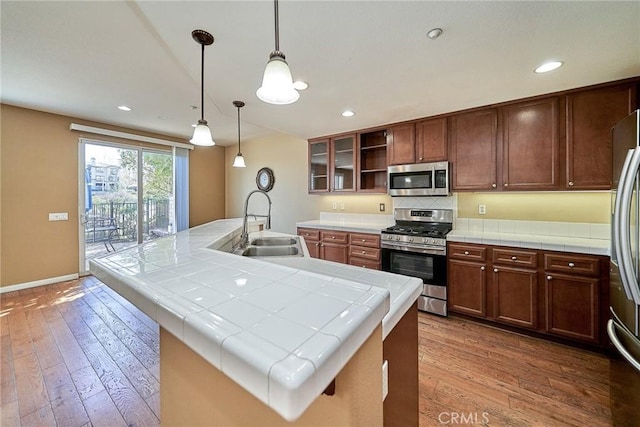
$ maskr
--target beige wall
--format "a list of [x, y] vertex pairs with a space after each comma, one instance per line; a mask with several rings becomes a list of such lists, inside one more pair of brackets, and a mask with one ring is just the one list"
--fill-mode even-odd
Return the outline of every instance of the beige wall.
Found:
[[[78, 202], [78, 141], [80, 137], [116, 142], [125, 142], [130, 145], [143, 145], [137, 142], [87, 134], [68, 130], [71, 122], [172, 140], [176, 139], [93, 122], [6, 105], [1, 105], [0, 207], [0, 286], [19, 284], [77, 273], [79, 269]], [[214, 147], [208, 150], [200, 149], [191, 151], [190, 187], [195, 195], [190, 202], [190, 217], [197, 222], [205, 222], [222, 217], [224, 212], [224, 163], [224, 148]], [[48, 222], [49, 212], [69, 212], [69, 221]]]
[[[318, 219], [320, 211], [352, 213], [378, 213], [379, 203], [385, 203], [387, 208], [386, 214], [391, 214], [391, 199], [386, 195], [308, 195], [307, 168], [308, 141], [289, 135], [279, 134], [242, 143], [242, 152], [247, 164], [247, 168], [236, 168], [230, 167], [237, 152], [237, 145], [226, 147], [226, 217], [242, 217], [245, 199], [250, 191], [257, 189], [255, 179], [257, 171], [263, 167], [270, 167], [275, 173], [275, 187], [268, 193], [272, 200], [272, 230], [280, 232], [295, 233], [295, 223], [299, 221]], [[249, 207], [250, 213], [266, 213], [266, 199], [259, 195], [253, 195]], [[333, 201], [338, 202], [338, 210], [333, 210]], [[339, 210], [340, 202], [346, 206], [343, 212]]]
[[[458, 193], [458, 217], [466, 218], [497, 219], [572, 222], [609, 223], [611, 215], [610, 204], [611, 195], [609, 191], [600, 191], [598, 192], [543, 192], [521, 193]], [[478, 215], [478, 207], [481, 203], [486, 206], [486, 215]]]

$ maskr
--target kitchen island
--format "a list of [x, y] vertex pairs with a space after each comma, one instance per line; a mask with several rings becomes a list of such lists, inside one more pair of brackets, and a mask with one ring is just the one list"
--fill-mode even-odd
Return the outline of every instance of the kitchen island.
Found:
[[[160, 324], [161, 332], [162, 422], [167, 425], [180, 424], [302, 424], [383, 425], [383, 405], [382, 344], [402, 329], [402, 335], [412, 335], [417, 349], [417, 330], [415, 300], [420, 292], [421, 280], [403, 276], [351, 267], [341, 270], [328, 261], [323, 271], [317, 272], [319, 264], [307, 257], [268, 258], [256, 259], [227, 253], [240, 234], [242, 219], [227, 219], [206, 224], [92, 261], [92, 273]], [[252, 237], [269, 232], [257, 232], [258, 223], [254, 221]], [[417, 387], [417, 351], [408, 360], [414, 360]]]

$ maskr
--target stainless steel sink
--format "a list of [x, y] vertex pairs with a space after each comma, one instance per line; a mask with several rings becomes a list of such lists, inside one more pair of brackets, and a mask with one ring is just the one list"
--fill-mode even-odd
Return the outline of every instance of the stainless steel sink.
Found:
[[256, 257], [275, 256], [293, 256], [300, 255], [299, 247], [295, 246], [249, 246], [242, 252], [242, 256]]
[[267, 237], [263, 238], [259, 238], [253, 239], [250, 243], [251, 246], [289, 246], [297, 244], [298, 240], [294, 238], [282, 237]]

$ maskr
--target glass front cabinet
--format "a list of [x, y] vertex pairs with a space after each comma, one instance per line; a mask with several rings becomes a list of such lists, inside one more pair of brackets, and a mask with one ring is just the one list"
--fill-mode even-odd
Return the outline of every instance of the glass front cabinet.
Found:
[[355, 191], [355, 185], [356, 181], [355, 169], [356, 165], [355, 146], [356, 138], [354, 134], [340, 136], [309, 141], [309, 193], [334, 191], [338, 192], [342, 191], [347, 192]]

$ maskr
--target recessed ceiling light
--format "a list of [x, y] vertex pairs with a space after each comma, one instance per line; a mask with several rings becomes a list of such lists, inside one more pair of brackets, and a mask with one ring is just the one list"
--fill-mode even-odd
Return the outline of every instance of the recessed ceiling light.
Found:
[[355, 115], [355, 112], [351, 110], [346, 110], [341, 113], [341, 115], [344, 117], [351, 117]]
[[544, 63], [538, 67], [533, 71], [536, 73], [543, 73], [551, 71], [556, 69], [563, 65], [563, 61], [551, 61]]
[[118, 106], [117, 108], [123, 111], [131, 111], [131, 108], [125, 105], [120, 105], [122, 106]]
[[435, 28], [427, 32], [427, 37], [433, 40], [437, 39], [443, 32], [444, 31], [440, 28]]
[[305, 90], [309, 87], [308, 83], [307, 83], [303, 81], [294, 81], [293, 84], [294, 89], [299, 90]]
[[157, 117], [159, 118], [157, 119], [163, 120], [167, 120], [167, 117], [162, 115], [161, 115]]

